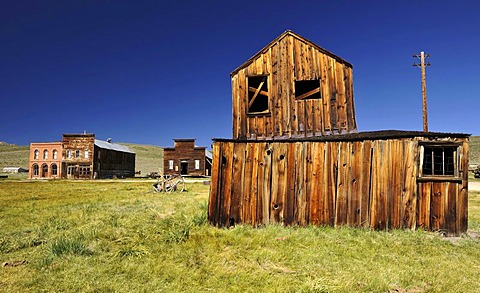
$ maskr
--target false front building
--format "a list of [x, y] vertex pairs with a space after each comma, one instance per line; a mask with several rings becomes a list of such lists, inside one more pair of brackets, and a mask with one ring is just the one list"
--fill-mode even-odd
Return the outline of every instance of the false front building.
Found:
[[95, 179], [93, 178], [133, 177], [135, 174], [135, 153], [123, 145], [115, 144], [109, 141], [96, 140], [94, 134], [64, 134], [62, 142], [48, 143], [32, 143], [30, 147], [30, 165], [29, 178], [35, 179], [42, 178]]
[[172, 174], [176, 174], [192, 176], [209, 176], [211, 169], [211, 158], [209, 158], [206, 147], [195, 146], [195, 139], [174, 139], [174, 148], [168, 147], [164, 148], [164, 160], [163, 173], [167, 175]]
[[343, 225], [380, 229], [419, 228], [444, 232], [449, 235], [457, 235], [467, 230], [468, 184], [468, 134], [393, 130], [368, 132], [357, 132], [354, 106], [352, 65], [344, 60], [291, 31], [286, 31], [231, 73], [233, 117], [233, 139], [214, 139], [212, 169], [208, 216], [209, 222], [214, 225], [227, 227], [239, 223], [257, 226], [272, 223], [304, 226], [309, 224], [338, 226]]

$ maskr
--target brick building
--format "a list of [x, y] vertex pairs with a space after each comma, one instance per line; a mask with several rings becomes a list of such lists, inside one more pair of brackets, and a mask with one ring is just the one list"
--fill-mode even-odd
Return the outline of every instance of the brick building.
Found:
[[118, 178], [131, 177], [135, 176], [135, 153], [126, 147], [118, 144], [112, 143], [111, 140], [105, 141], [95, 139], [94, 134], [63, 134], [62, 142], [44, 143], [32, 143], [30, 147], [30, 159], [29, 178], [50, 178], [87, 179], [120, 177]]

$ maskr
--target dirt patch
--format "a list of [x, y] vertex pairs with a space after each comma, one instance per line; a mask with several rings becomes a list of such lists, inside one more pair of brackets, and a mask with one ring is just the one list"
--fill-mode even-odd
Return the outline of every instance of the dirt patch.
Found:
[[468, 190], [471, 191], [480, 191], [480, 182], [475, 181], [475, 182], [470, 181], [468, 184]]

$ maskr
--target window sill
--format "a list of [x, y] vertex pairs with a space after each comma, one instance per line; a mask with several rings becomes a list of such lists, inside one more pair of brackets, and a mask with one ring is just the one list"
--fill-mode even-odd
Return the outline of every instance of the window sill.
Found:
[[251, 117], [254, 116], [252, 117], [259, 116], [270, 116], [271, 114], [271, 112], [269, 111], [265, 111], [261, 112], [253, 112], [247, 113], [247, 116]]
[[425, 176], [421, 177], [417, 177], [417, 181], [422, 182], [440, 181], [447, 182], [462, 182], [462, 178], [458, 177], [448, 176]]

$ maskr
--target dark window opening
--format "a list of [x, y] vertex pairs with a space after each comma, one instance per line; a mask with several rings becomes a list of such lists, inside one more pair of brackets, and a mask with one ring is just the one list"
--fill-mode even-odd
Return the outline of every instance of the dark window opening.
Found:
[[57, 166], [56, 164], [52, 164], [51, 167], [51, 175], [56, 176], [57, 174]]
[[188, 175], [188, 162], [181, 162], [181, 170], [180, 174], [183, 175]]
[[41, 173], [41, 177], [47, 177], [48, 173], [48, 167], [45, 163], [43, 166], [42, 164]]
[[301, 81], [295, 81], [295, 97], [297, 100], [316, 99], [320, 99], [322, 98], [320, 88], [320, 80], [303, 80]]
[[268, 80], [267, 76], [252, 76], [247, 78], [248, 90], [248, 113], [268, 113], [269, 109], [269, 99], [268, 84]]
[[432, 175], [447, 176], [454, 176], [457, 168], [457, 161], [456, 159], [457, 147], [453, 146], [424, 146], [424, 156], [423, 161], [422, 172], [424, 176]]

